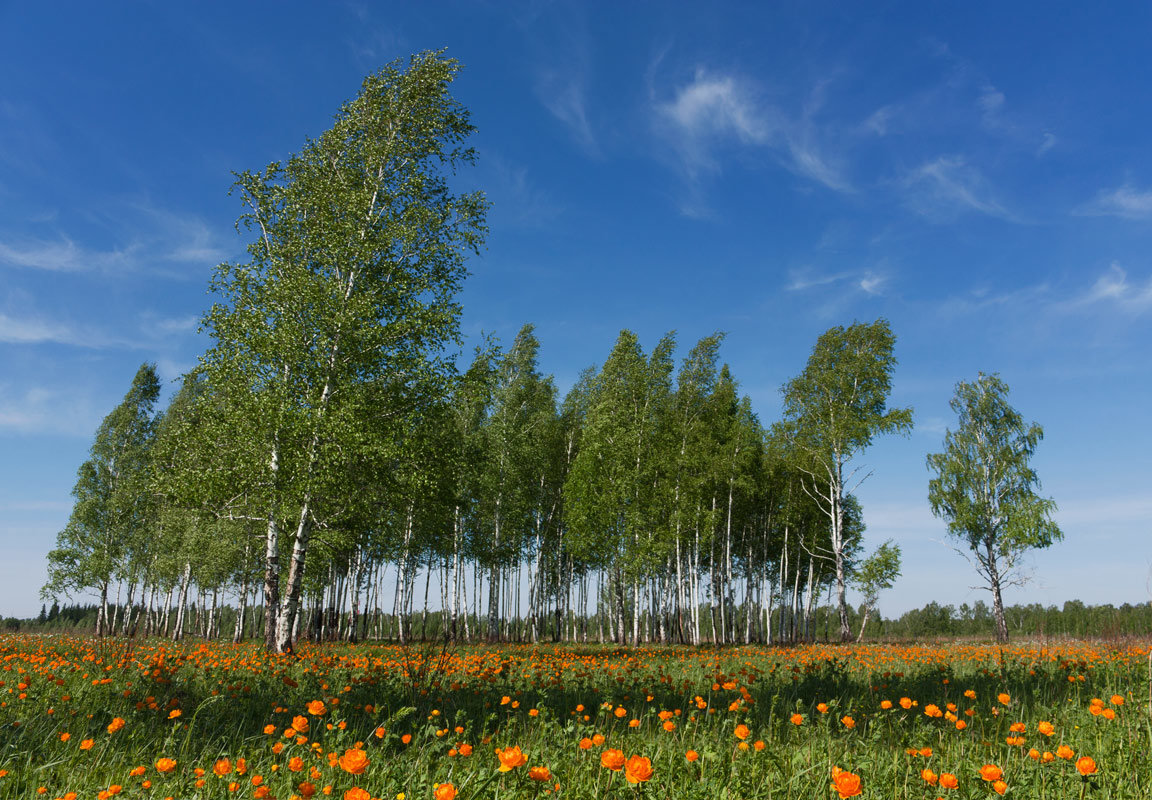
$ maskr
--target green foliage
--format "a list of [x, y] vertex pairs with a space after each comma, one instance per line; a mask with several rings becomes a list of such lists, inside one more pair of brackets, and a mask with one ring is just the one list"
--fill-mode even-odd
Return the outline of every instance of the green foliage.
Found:
[[1044, 548], [1063, 538], [1061, 530], [1050, 518], [1056, 503], [1035, 493], [1041, 483], [1029, 463], [1044, 432], [1037, 423], [1028, 423], [1007, 401], [1008, 387], [997, 375], [980, 374], [975, 382], [959, 382], [950, 405], [958, 417], [958, 428], [946, 431], [943, 452], [927, 455], [927, 466], [936, 474], [929, 482], [929, 501], [934, 514], [947, 520], [949, 534], [963, 542], [973, 554], [977, 571], [993, 594], [1000, 639], [1008, 639], [1001, 598], [1002, 587], [1022, 580], [1017, 571], [1021, 554], [1031, 549]]

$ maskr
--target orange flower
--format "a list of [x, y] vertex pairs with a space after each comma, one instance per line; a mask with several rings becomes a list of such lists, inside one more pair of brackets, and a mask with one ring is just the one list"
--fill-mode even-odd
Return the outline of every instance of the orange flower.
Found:
[[913, 704], [911, 699], [907, 697], [902, 697], [899, 702], [902, 708], [906, 710], [911, 708]]
[[1121, 706], [1125, 703], [1125, 698], [1121, 695], [1117, 694], [1111, 695], [1110, 701], [1113, 705], [1117, 706]]
[[602, 752], [600, 760], [603, 767], [613, 771], [619, 771], [625, 766], [625, 757], [622, 751], [617, 749], [609, 749]]
[[1071, 760], [1075, 755], [1074, 749], [1066, 745], [1061, 745], [1056, 752], [1056, 756], [1062, 759]]
[[734, 735], [738, 738], [742, 740], [746, 739], [750, 734], [750, 730], [745, 724], [740, 724], [736, 726], [734, 731]]
[[925, 769], [921, 771], [921, 776], [924, 781], [930, 785], [936, 785], [939, 779], [935, 773], [929, 769]]
[[401, 738], [402, 743], [406, 745], [410, 743], [412, 738], [411, 734], [404, 734]]
[[690, 762], [694, 762], [699, 759], [699, 755], [696, 750], [691, 750], [686, 751], [685, 756], [686, 760]]
[[629, 721], [629, 727], [636, 728], [634, 727], [639, 727], [640, 723], [640, 720], [635, 718]]
[[1041, 756], [1040, 751], [1032, 747], [1028, 752], [1028, 757], [1034, 760], [1039, 760]]
[[671, 732], [675, 730], [676, 726], [675, 722], [671, 720], [665, 720], [662, 725], [662, 726], [665, 731]]
[[457, 793], [455, 786], [451, 783], [436, 784], [434, 791], [434, 800], [454, 800]]
[[319, 700], [309, 701], [306, 707], [308, 713], [317, 716], [323, 715], [326, 710], [325, 704]]
[[973, 689], [969, 689], [964, 692], [964, 697], [971, 699], [976, 699], [976, 693]]
[[290, 759], [288, 763], [288, 768], [290, 771], [297, 772], [301, 771], [304, 767], [304, 762], [302, 758], [298, 756], [295, 756]]
[[267, 735], [273, 735], [276, 731], [276, 726], [273, 724], [269, 724], [264, 727], [263, 731]]
[[158, 772], [164, 773], [168, 773], [174, 770], [176, 766], [176, 761], [170, 758], [162, 757], [156, 761], [155, 766]]
[[987, 782], [993, 782], [1002, 778], [1003, 774], [1002, 770], [997, 765], [987, 764], [980, 768], [980, 775], [983, 780]]
[[309, 721], [306, 716], [298, 715], [293, 717], [291, 728], [300, 733], [305, 733], [309, 731], [310, 727]]
[[312, 797], [316, 792], [316, 788], [314, 784], [305, 780], [299, 784], [297, 788], [301, 796], [306, 800]]
[[839, 770], [833, 775], [833, 787], [837, 792], [841, 800], [862, 794], [862, 784], [859, 776], [851, 772]]
[[356, 775], [362, 774], [370, 762], [364, 750], [352, 748], [345, 751], [344, 755], [339, 758], [339, 766], [346, 772]]
[[473, 748], [471, 744], [466, 743], [459, 745], [459, 751], [460, 755], [465, 757], [470, 756], [473, 752]]
[[83, 739], [80, 744], [80, 750], [88, 750], [92, 748], [94, 744], [94, 739]]
[[1076, 761], [1076, 768], [1081, 775], [1086, 777], [1095, 774], [1097, 771], [1097, 766], [1095, 762], [1091, 757], [1083, 756]]
[[67, 732], [64, 732], [60, 734], [59, 738], [61, 742], [67, 742], [71, 738], [71, 734]]
[[881, 709], [886, 710], [891, 709], [893, 706], [892, 702], [888, 700], [883, 700], [881, 703]]
[[798, 726], [802, 725], [804, 721], [804, 717], [799, 713], [795, 713], [790, 717], [790, 721], [795, 725]]
[[371, 800], [371, 795], [364, 789], [357, 787], [353, 787], [344, 792], [343, 796], [343, 800]]
[[942, 773], [939, 778], [939, 784], [942, 788], [953, 789], [958, 788], [958, 779], [954, 774], [948, 773]]
[[933, 753], [932, 748], [926, 746], [921, 748], [917, 751], [919, 756], [926, 758], [930, 758]]
[[998, 701], [1003, 705], [1008, 705], [1011, 700], [1010, 695], [1006, 693], [1000, 693], [997, 697]]
[[1004, 795], [1007, 789], [1007, 784], [1002, 780], [998, 780], [992, 783], [992, 787], [995, 792], [1000, 795]]
[[501, 764], [498, 769], [501, 772], [508, 772], [515, 768], [523, 766], [526, 762], [526, 757], [518, 746], [495, 751]]
[[548, 768], [543, 766], [537, 766], [529, 769], [528, 776], [531, 780], [541, 782], [550, 780], [551, 774]]
[[118, 717], [114, 717], [110, 724], [107, 727], [107, 733], [112, 734], [122, 729], [125, 725], [125, 719]]
[[180, 709], [172, 709], [168, 715], [168, 719], [175, 719], [179, 717], [182, 713]]
[[933, 704], [929, 704], [925, 706], [924, 711], [925, 715], [934, 718], [938, 718], [944, 715], [937, 705]]
[[624, 768], [625, 777], [628, 783], [635, 784], [645, 782], [651, 779], [653, 774], [650, 758], [634, 755], [626, 761]]
[[850, 716], [844, 716], [841, 721], [844, 726], [849, 729], [853, 729], [856, 724], [855, 720]]
[[621, 706], [615, 709], [614, 713], [617, 718], [621, 718], [625, 716], [627, 712], [625, 708]]
[[1048, 721], [1040, 721], [1037, 726], [1038, 732], [1046, 736], [1052, 736], [1055, 731], [1054, 725]]
[[213, 768], [213, 773], [219, 777], [224, 777], [230, 774], [232, 769], [231, 761], [227, 758], [223, 758], [216, 761]]
[[595, 734], [592, 738], [592, 743], [597, 746], [602, 745], [605, 741], [605, 737], [601, 734]]
[[[829, 706], [825, 703], [822, 702], [817, 704], [816, 708], [818, 712], [822, 714], [827, 713]], [[891, 703], [889, 702], [887, 707], [891, 707]]]

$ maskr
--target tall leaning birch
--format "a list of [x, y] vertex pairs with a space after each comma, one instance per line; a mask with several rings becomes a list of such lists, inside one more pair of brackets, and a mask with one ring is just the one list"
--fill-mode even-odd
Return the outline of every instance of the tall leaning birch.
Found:
[[912, 428], [912, 409], [886, 408], [896, 361], [894, 354], [895, 338], [887, 321], [881, 318], [875, 322], [833, 327], [820, 336], [803, 372], [784, 386], [785, 422], [803, 456], [798, 466], [807, 475], [801, 486], [829, 519], [831, 559], [834, 566], [841, 639], [849, 642], [853, 637], [847, 613], [846, 592], [849, 565], [847, 546], [850, 541], [845, 511], [847, 498], [872, 472], [852, 462], [872, 443], [874, 436], [889, 433], [908, 433]]
[[[443, 346], [458, 339], [459, 306], [454, 299], [466, 274], [465, 257], [483, 244], [486, 204], [481, 192], [454, 194], [448, 182], [458, 166], [473, 163], [476, 153], [464, 144], [473, 131], [468, 112], [448, 92], [460, 65], [435, 51], [388, 65], [365, 79], [358, 97], [342, 106], [332, 127], [283, 163], [275, 162], [259, 172], [239, 173], [234, 188], [245, 208], [237, 226], [253, 234], [246, 262], [220, 265], [211, 286], [220, 299], [207, 314], [203, 326], [215, 341], [201, 364], [232, 417], [231, 433], [252, 454], [251, 468], [235, 478], [261, 502], [248, 504], [244, 516], [263, 519], [267, 647], [281, 652], [291, 650], [312, 530], [346, 499], [348, 465], [375, 457], [371, 440], [383, 421], [404, 409], [370, 407], [365, 398], [406, 397], [406, 387], [442, 367]], [[396, 386], [396, 391], [362, 391], [377, 384]]]

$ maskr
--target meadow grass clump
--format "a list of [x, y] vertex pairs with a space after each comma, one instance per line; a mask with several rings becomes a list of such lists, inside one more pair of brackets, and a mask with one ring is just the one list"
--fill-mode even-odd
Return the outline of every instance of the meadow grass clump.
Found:
[[1152, 799], [1152, 732], [1146, 699], [1148, 643], [991, 646], [975, 644], [693, 648], [490, 645], [424, 649], [385, 644], [301, 645], [294, 655], [269, 655], [255, 644], [142, 642], [129, 649], [85, 638], [0, 635], [0, 798], [211, 798], [393, 800], [538, 797], [795, 798], [1075, 797]]

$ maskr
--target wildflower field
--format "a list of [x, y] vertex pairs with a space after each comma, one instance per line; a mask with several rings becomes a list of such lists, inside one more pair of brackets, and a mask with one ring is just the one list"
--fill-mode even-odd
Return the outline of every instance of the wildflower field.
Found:
[[1152, 721], [1149, 717], [1148, 644], [1051, 643], [1000, 648], [982, 645], [753, 647], [712, 649], [523, 645], [480, 646], [302, 645], [294, 656], [269, 655], [253, 644], [144, 642], [10, 635], [0, 639], [0, 798], [316, 798], [430, 800], [556, 796], [570, 798], [993, 798], [1152, 798]]

